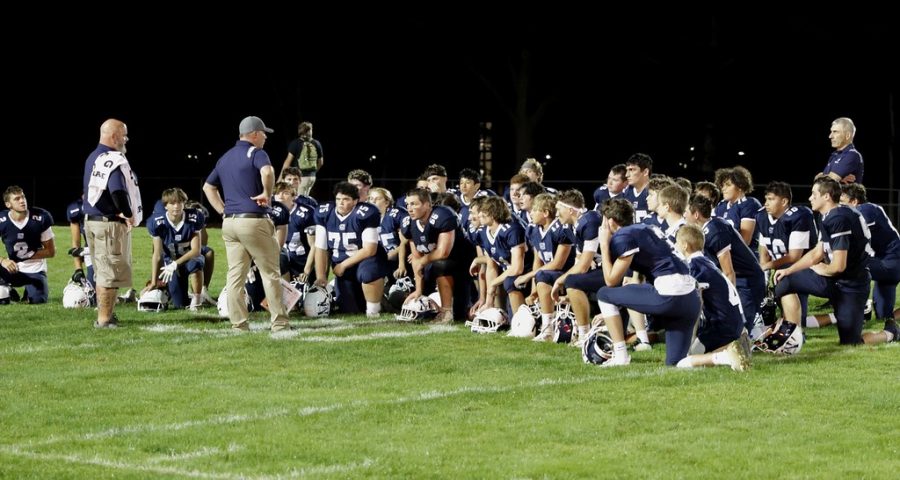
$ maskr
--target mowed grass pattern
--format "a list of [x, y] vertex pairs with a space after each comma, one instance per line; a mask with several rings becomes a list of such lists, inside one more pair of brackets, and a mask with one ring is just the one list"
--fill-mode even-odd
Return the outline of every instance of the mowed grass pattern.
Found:
[[[492, 335], [474, 335], [460, 325], [444, 328], [398, 323], [389, 314], [374, 322], [357, 315], [324, 320], [292, 319], [297, 329], [281, 338], [267, 332], [267, 314], [253, 314], [254, 332], [235, 336], [210, 307], [201, 316], [178, 310], [158, 314], [138, 312], [133, 304], [117, 308], [123, 329], [93, 330], [94, 310], [63, 310], [60, 293], [72, 271], [71, 259], [62, 255], [51, 260], [51, 305], [0, 305], [0, 477], [5, 478], [602, 478], [761, 478], [897, 478], [900, 461], [900, 348], [895, 344], [876, 347], [838, 347], [835, 328], [808, 331], [808, 342], [795, 359], [755, 355], [753, 370], [740, 374], [723, 367], [684, 371], [663, 367], [664, 346], [634, 355], [631, 367], [607, 370], [583, 364], [577, 349]], [[151, 244], [144, 227], [134, 233], [135, 282], [147, 280]], [[227, 264], [219, 230], [212, 230], [209, 239], [219, 256], [212, 291], [222, 288]], [[64, 252], [69, 246], [68, 229], [55, 227], [57, 250]], [[872, 320], [867, 328], [880, 330], [881, 324]]]

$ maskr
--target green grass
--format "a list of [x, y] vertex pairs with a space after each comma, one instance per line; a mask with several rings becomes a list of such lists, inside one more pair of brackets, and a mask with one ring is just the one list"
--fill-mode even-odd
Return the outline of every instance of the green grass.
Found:
[[[0, 308], [0, 478], [289, 478], [293, 477], [458, 478], [703, 478], [896, 478], [900, 467], [900, 423], [896, 413], [900, 400], [900, 348], [895, 344], [876, 347], [839, 347], [835, 329], [810, 330], [802, 353], [791, 359], [756, 354], [752, 371], [740, 375], [724, 367], [682, 371], [663, 367], [663, 347], [634, 355], [631, 367], [606, 370], [583, 364], [575, 349], [494, 335], [477, 336], [458, 326], [450, 331], [425, 326], [393, 323], [386, 314], [378, 324], [361, 317], [342, 317], [337, 321], [294, 319], [296, 336], [275, 340], [264, 329], [267, 315], [254, 315], [256, 332], [234, 336], [211, 308], [199, 316], [185, 312], [143, 313], [131, 306], [117, 308], [123, 329], [94, 330], [92, 310], [64, 310], [60, 304], [61, 290], [72, 270], [69, 257], [51, 259], [51, 306], [9, 305]], [[148, 277], [150, 244], [143, 228], [134, 235], [135, 283]], [[226, 266], [219, 231], [211, 231], [210, 240], [219, 255], [212, 291], [222, 288]], [[58, 250], [67, 250], [68, 229], [56, 229]]]

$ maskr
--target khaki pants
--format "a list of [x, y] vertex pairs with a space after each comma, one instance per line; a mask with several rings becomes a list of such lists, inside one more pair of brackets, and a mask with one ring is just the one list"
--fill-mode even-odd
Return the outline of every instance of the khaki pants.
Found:
[[132, 284], [131, 251], [131, 233], [126, 224], [118, 222], [85, 221], [86, 238], [92, 257], [95, 274], [95, 285], [104, 288], [130, 288]]
[[258, 267], [269, 308], [273, 330], [289, 327], [288, 319], [282, 303], [282, 291], [280, 282], [279, 259], [279, 247], [274, 237], [275, 227], [269, 218], [224, 218], [222, 232], [225, 245], [228, 264], [227, 285], [227, 297], [229, 318], [233, 326], [237, 326], [248, 320], [248, 311], [245, 301], [245, 281], [250, 268], [252, 259]]
[[302, 176], [299, 187], [299, 194], [305, 195], [309, 195], [312, 188], [316, 180], [316, 176]]

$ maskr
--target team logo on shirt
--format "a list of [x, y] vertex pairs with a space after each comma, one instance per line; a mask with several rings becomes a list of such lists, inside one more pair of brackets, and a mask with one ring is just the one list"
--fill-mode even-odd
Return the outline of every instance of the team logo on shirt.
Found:
[[342, 223], [342, 224], [339, 225], [339, 230], [341, 231], [345, 231], [346, 229], [346, 225]]

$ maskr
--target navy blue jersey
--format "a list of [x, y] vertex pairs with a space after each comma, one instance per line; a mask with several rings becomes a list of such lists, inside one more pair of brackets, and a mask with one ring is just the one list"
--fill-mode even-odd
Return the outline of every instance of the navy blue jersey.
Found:
[[16, 262], [22, 262], [32, 258], [37, 251], [43, 249], [43, 242], [53, 237], [52, 231], [53, 219], [49, 212], [41, 208], [32, 207], [28, 209], [27, 216], [23, 224], [16, 225], [10, 216], [11, 210], [0, 211], [0, 236], [3, 240], [9, 259]]
[[633, 186], [629, 185], [622, 192], [622, 197], [631, 202], [634, 208], [634, 223], [637, 224], [642, 222], [644, 218], [650, 215], [647, 199], [650, 190], [646, 186], [641, 192], [637, 192]]
[[[757, 214], [765, 211], [758, 200], [753, 197], [746, 197], [746, 196], [728, 205], [726, 201], [726, 208], [723, 214], [719, 217], [726, 221], [733, 226], [735, 230], [741, 231], [741, 222], [745, 220], [756, 222]], [[759, 243], [757, 235], [753, 234], [749, 246], [752, 252], [757, 252]]]
[[861, 213], [851, 207], [841, 205], [834, 208], [824, 215], [821, 220], [820, 238], [829, 261], [832, 261], [834, 250], [847, 250], [847, 263], [844, 271], [834, 275], [835, 280], [853, 282], [866, 280], [870, 277], [866, 268], [870, 257], [874, 255], [869, 242], [870, 234], [867, 224]]
[[719, 218], [723, 218], [729, 206], [727, 200], [721, 200], [714, 208], [711, 214], [711, 217]]
[[[121, 213], [112, 200], [111, 192], [116, 191], [127, 191], [126, 180], [119, 166], [110, 173], [106, 188], [97, 200], [96, 204], [92, 205], [88, 202], [83, 205], [84, 212], [88, 215], [101, 215], [106, 216], [115, 215]], [[83, 191], [86, 197], [88, 191], [89, 183], [92, 175], [95, 162], [99, 157], [106, 155], [123, 155], [112, 148], [100, 143], [95, 150], [88, 157], [85, 164], [83, 180]]]
[[82, 238], [84, 245], [87, 245], [86, 240], [86, 232], [84, 224], [84, 219], [83, 200], [80, 198], [68, 205], [67, 210], [67, 219], [69, 223], [78, 223], [80, 227]]
[[308, 254], [311, 250], [311, 246], [308, 242], [307, 235], [314, 235], [316, 223], [315, 216], [315, 211], [311, 206], [295, 204], [294, 210], [290, 215], [288, 223], [288, 232], [286, 238], [286, 248], [291, 254], [302, 257]]
[[163, 245], [163, 256], [167, 262], [176, 260], [189, 251], [191, 239], [201, 231], [205, 224], [205, 219], [202, 213], [195, 209], [184, 209], [183, 220], [180, 224], [176, 225], [170, 221], [165, 213], [151, 218], [147, 223], [147, 228], [151, 236], [160, 238]]
[[704, 251], [717, 267], [721, 269], [719, 262], [718, 255], [726, 251], [730, 251], [733, 268], [736, 277], [752, 277], [759, 274], [761, 270], [756, 256], [752, 253], [739, 234], [732, 226], [724, 220], [719, 218], [712, 218], [702, 227], [705, 239]]
[[364, 243], [379, 243], [378, 234], [378, 228], [380, 224], [380, 212], [375, 205], [365, 202], [360, 202], [345, 216], [339, 215], [332, 202], [320, 205], [316, 218], [316, 247], [332, 250], [331, 260], [335, 264], [342, 262], [362, 248]]
[[881, 206], [870, 203], [865, 203], [857, 206], [857, 210], [862, 214], [865, 219], [871, 235], [870, 243], [876, 257], [883, 258], [889, 255], [900, 256], [900, 237], [897, 230], [888, 217]]
[[856, 177], [854, 183], [863, 184], [864, 164], [861, 154], [856, 149], [852, 143], [840, 151], [834, 151], [831, 155], [823, 173], [835, 173], [843, 178], [852, 173]]
[[656, 212], [652, 212], [646, 216], [638, 223], [642, 223], [648, 225], [657, 227], [664, 231], [668, 228], [667, 222], [663, 219], [660, 218]]
[[525, 244], [525, 232], [521, 225], [514, 220], [507, 223], [500, 224], [493, 234], [489, 228], [482, 229], [480, 243], [486, 254], [498, 265], [504, 270], [510, 265], [512, 258], [512, 251], [514, 247]]
[[[558, 219], [554, 219], [547, 229], [543, 229], [539, 226], [534, 224], [528, 226], [526, 233], [526, 237], [532, 248], [543, 264], [551, 263], [559, 245], [573, 245], [575, 242], [575, 236], [574, 232], [570, 226], [561, 224]], [[574, 264], [575, 256], [575, 250], [571, 248], [570, 253], [561, 270], [567, 270]]]
[[401, 232], [415, 247], [418, 252], [425, 254], [432, 252], [436, 248], [440, 234], [446, 232], [454, 232], [454, 250], [469, 242], [464, 241], [461, 229], [459, 227], [459, 217], [451, 208], [444, 206], [434, 206], [428, 219], [424, 224], [420, 221], [407, 217], [401, 221]]
[[602, 260], [599, 249], [599, 233], [602, 223], [602, 217], [597, 211], [587, 211], [579, 217], [574, 226], [576, 255], [580, 256], [583, 251], [592, 251], [594, 259], [591, 265], [592, 269], [597, 267], [601, 264]]
[[704, 316], [707, 322], [712, 323], [733, 325], [736, 330], [743, 329], [744, 321], [744, 316], [738, 291], [710, 259], [700, 252], [696, 252], [688, 258], [691, 276], [697, 280], [702, 295]]
[[276, 227], [290, 224], [289, 223], [290, 215], [290, 209], [282, 203], [273, 199], [270, 200], [270, 206], [266, 208], [266, 213], [272, 220]]
[[379, 236], [382, 246], [386, 252], [390, 252], [398, 248], [400, 244], [399, 232], [405, 218], [408, 218], [409, 215], [406, 209], [398, 207], [393, 207], [387, 210], [381, 221], [379, 229]]
[[165, 214], [166, 210], [165, 205], [161, 199], [158, 199], [155, 203], [152, 212], [151, 217], [156, 217]]
[[766, 249], [770, 258], [776, 260], [781, 258], [793, 249], [802, 249], [804, 254], [816, 246], [818, 235], [812, 211], [808, 207], [800, 206], [793, 206], [785, 211], [780, 218], [774, 219], [764, 209], [757, 214], [756, 234], [760, 242]]
[[468, 227], [465, 231], [465, 238], [472, 246], [480, 247], [481, 230], [485, 227], [481, 226], [474, 226], [471, 222]]
[[317, 200], [310, 196], [301, 194], [295, 198], [295, 204], [299, 206], [302, 205], [307, 207], [314, 212], [318, 209], [319, 204]]
[[595, 202], [594, 210], [599, 212], [601, 207], [604, 202], [621, 194], [621, 192], [618, 194], [611, 194], [609, 190], [607, 185], [604, 184], [596, 189], [593, 194], [593, 198]]
[[621, 257], [633, 256], [631, 264], [632, 269], [646, 276], [649, 282], [668, 275], [689, 275], [689, 270], [687, 264], [676, 256], [673, 245], [668, 241], [664, 232], [657, 227], [640, 224], [634, 224], [619, 229], [613, 236], [610, 242], [610, 255], [614, 260]]

